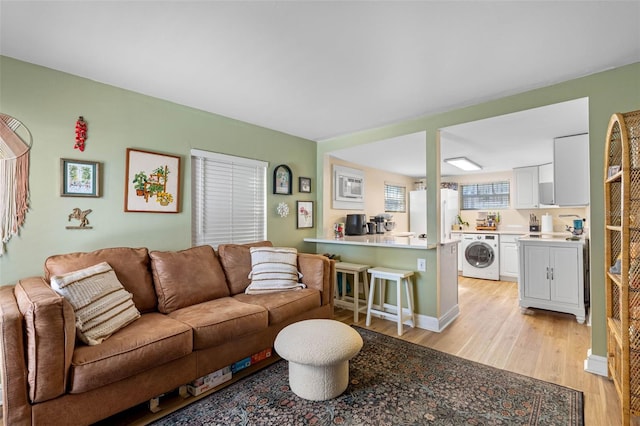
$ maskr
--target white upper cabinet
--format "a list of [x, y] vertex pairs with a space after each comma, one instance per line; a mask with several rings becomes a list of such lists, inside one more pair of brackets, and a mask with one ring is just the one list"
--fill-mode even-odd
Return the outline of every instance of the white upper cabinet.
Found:
[[524, 209], [539, 208], [539, 170], [538, 166], [533, 166], [531, 167], [523, 167], [513, 169], [513, 173], [515, 190], [515, 196], [513, 202], [513, 209]]
[[590, 201], [589, 150], [589, 134], [582, 134], [580, 135], [563, 137], [554, 139], [553, 147], [554, 151], [554, 176], [555, 204], [562, 206], [584, 206], [588, 205]]
[[539, 203], [541, 207], [545, 205], [551, 206], [555, 204], [554, 189], [554, 180], [553, 163], [548, 163], [539, 166]]

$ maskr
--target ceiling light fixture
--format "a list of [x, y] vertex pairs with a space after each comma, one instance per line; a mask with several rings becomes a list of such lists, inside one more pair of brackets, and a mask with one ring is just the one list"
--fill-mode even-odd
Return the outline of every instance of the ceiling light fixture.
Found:
[[483, 168], [465, 157], [457, 157], [455, 158], [446, 159], [443, 161], [453, 166], [465, 171], [473, 171], [480, 170]]

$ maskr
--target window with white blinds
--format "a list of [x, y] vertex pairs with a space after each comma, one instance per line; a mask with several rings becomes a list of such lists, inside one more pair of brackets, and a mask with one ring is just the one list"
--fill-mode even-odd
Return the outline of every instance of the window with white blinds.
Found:
[[494, 182], [479, 184], [467, 184], [461, 185], [461, 210], [477, 210], [490, 209], [509, 208], [509, 202], [510, 186], [509, 181]]
[[384, 188], [384, 202], [385, 212], [406, 212], [406, 187], [404, 186], [397, 185], [385, 183]]
[[268, 163], [261, 161], [193, 149], [191, 153], [192, 175], [192, 246], [209, 244], [215, 248], [220, 244], [229, 243], [245, 243], [266, 240], [266, 201], [267, 171]]

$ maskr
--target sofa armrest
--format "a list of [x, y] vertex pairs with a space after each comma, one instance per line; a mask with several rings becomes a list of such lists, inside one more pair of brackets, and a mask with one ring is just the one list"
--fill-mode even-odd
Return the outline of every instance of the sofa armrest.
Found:
[[303, 274], [302, 281], [307, 287], [319, 290], [322, 295], [322, 305], [333, 304], [335, 284], [335, 261], [322, 255], [303, 253], [298, 253], [298, 270]]
[[14, 286], [0, 286], [0, 375], [3, 388], [3, 422], [7, 425], [20, 425], [31, 424], [31, 412], [28, 400], [27, 377], [27, 371], [25, 361], [25, 357], [23, 333], [23, 317], [19, 310], [14, 294]]
[[18, 281], [14, 291], [18, 308], [24, 319], [24, 347], [26, 351], [26, 358], [28, 392], [31, 402], [42, 402], [63, 395], [66, 391], [68, 375], [75, 344], [75, 316], [70, 304], [53, 290], [43, 278], [37, 277], [32, 277]]

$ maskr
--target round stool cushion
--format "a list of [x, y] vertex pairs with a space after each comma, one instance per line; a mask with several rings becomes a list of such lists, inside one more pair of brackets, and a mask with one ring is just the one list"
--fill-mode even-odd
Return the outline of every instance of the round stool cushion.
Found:
[[352, 328], [338, 321], [322, 319], [314, 319], [295, 323], [286, 327], [277, 335], [274, 345], [276, 352], [283, 358], [289, 361], [289, 381], [292, 391], [300, 397], [311, 400], [324, 400], [333, 398], [341, 394], [346, 389], [349, 379], [348, 361], [358, 353], [364, 344], [360, 335]]

